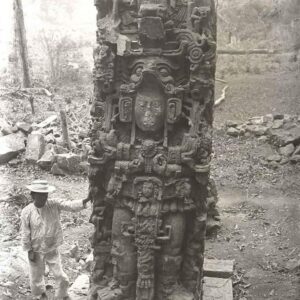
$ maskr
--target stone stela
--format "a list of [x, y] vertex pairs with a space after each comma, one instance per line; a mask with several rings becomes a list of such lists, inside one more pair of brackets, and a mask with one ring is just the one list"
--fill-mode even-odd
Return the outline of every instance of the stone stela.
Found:
[[201, 300], [203, 293], [203, 269], [206, 215], [207, 186], [209, 178], [212, 143], [212, 131], [216, 53], [216, 16], [214, 0], [94, 0], [97, 11], [97, 45], [94, 51], [94, 97], [91, 110], [92, 122], [90, 133], [92, 151], [89, 157], [89, 194], [93, 202], [93, 210], [90, 220], [96, 228], [92, 239], [94, 253], [94, 267], [89, 295], [89, 300]]

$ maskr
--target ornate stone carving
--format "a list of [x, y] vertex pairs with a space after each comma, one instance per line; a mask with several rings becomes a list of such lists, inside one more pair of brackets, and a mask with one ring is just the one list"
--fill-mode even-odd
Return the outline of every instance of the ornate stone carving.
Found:
[[214, 0], [95, 0], [97, 11], [97, 46], [94, 52], [95, 67], [94, 72], [94, 101], [91, 109], [92, 123], [90, 132], [92, 151], [89, 156], [90, 170], [89, 174], [90, 196], [93, 201], [93, 212], [90, 220], [95, 226], [93, 241], [95, 264], [89, 298], [93, 300], [156, 300], [193, 299], [198, 300], [202, 298], [202, 270], [207, 209], [207, 190], [211, 150], [213, 104], [214, 100], [214, 82], [216, 51], [216, 28]]

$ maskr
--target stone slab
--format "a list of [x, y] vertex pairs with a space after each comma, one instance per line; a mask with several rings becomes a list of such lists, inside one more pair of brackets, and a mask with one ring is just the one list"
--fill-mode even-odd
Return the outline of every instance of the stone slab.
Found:
[[26, 151], [25, 156], [27, 162], [32, 163], [36, 163], [43, 155], [45, 151], [45, 143], [44, 136], [36, 133], [37, 134], [31, 134], [28, 136], [27, 143]]
[[203, 296], [203, 300], [233, 300], [233, 295], [232, 280], [229, 278], [226, 279], [222, 278], [208, 277], [204, 277]]
[[25, 150], [24, 135], [23, 133], [14, 133], [1, 137], [0, 138], [0, 164], [4, 164], [8, 162], [12, 159], [16, 157], [21, 151]]
[[204, 276], [210, 277], [227, 278], [231, 277], [233, 275], [234, 261], [232, 260], [225, 260], [209, 259], [205, 259], [203, 268], [204, 270]]

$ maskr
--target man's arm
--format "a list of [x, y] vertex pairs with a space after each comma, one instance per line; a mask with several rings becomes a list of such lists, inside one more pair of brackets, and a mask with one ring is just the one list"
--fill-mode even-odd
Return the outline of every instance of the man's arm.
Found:
[[86, 208], [86, 205], [89, 200], [90, 199], [79, 200], [69, 201], [65, 201], [56, 199], [51, 201], [54, 204], [61, 210], [73, 212], [78, 212]]
[[24, 251], [28, 251], [32, 250], [31, 239], [31, 233], [29, 221], [28, 215], [26, 214], [24, 210], [23, 210], [21, 214], [21, 237], [22, 247]]

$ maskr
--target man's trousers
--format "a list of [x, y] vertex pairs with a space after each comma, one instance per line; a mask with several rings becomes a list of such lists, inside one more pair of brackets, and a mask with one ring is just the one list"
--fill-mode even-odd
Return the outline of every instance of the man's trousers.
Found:
[[56, 283], [56, 293], [55, 295], [57, 299], [61, 299], [64, 297], [68, 296], [68, 292], [69, 280], [67, 276], [64, 272], [62, 268], [61, 259], [58, 249], [52, 251], [44, 254], [35, 252], [35, 261], [33, 262], [29, 260], [30, 274], [30, 281], [31, 291], [34, 296], [38, 297], [46, 291], [45, 286], [44, 276], [45, 270], [45, 264], [47, 264], [55, 279]]

